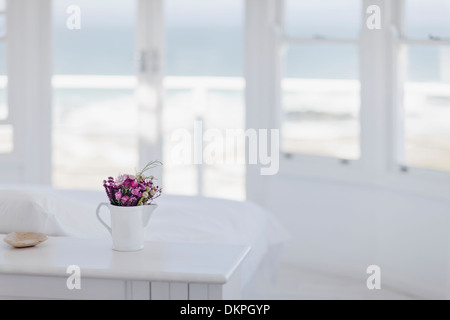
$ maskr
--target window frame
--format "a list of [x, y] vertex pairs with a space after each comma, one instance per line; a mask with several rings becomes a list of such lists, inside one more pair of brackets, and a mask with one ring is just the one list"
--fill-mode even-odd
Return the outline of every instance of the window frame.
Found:
[[[280, 159], [282, 167], [293, 169], [294, 163], [299, 164], [299, 168], [308, 167], [301, 173], [305, 174], [313, 172], [319, 172], [333, 168], [328, 174], [334, 174], [333, 172], [342, 170], [347, 171], [351, 170], [355, 175], [362, 169], [362, 133], [361, 116], [359, 122], [360, 133], [359, 140], [359, 146], [360, 155], [358, 159], [348, 159], [335, 157], [301, 153], [288, 153], [281, 150]], [[291, 45], [300, 44], [348, 44], [355, 45], [360, 52], [361, 45], [361, 33], [355, 38], [330, 38], [322, 37], [318, 38], [310, 37], [294, 37], [287, 34], [284, 23], [279, 26], [280, 30], [280, 37], [281, 45], [286, 48]], [[280, 131], [282, 132], [284, 112], [281, 100], [280, 102], [279, 115], [280, 121], [278, 125]], [[282, 11], [283, 17], [285, 12], [284, 3], [279, 2], [278, 5], [281, 7], [277, 10]], [[359, 76], [357, 80], [361, 83], [362, 73], [360, 67]], [[281, 58], [284, 65], [285, 57], [285, 48]], [[285, 79], [283, 70], [280, 70], [281, 75], [280, 79]], [[358, 59], [362, 53], [359, 52]], [[360, 103], [360, 112], [362, 107]]]
[[13, 153], [0, 155], [0, 172], [3, 183], [50, 184], [51, 180], [51, 147], [50, 143], [51, 133], [51, 39], [51, 0], [38, 1], [26, 0], [19, 1], [7, 0], [6, 9], [7, 13], [6, 24], [7, 35], [6, 56], [6, 65], [8, 80], [7, 92], [8, 100], [8, 118], [1, 123], [13, 125]]
[[[399, 145], [399, 149], [395, 160], [398, 172], [407, 174], [418, 179], [429, 179], [436, 182], [450, 182], [450, 171], [439, 170], [422, 167], [412, 166], [405, 164], [406, 151], [404, 147], [406, 144], [404, 124], [403, 114], [405, 105], [402, 99], [397, 100], [398, 106], [398, 119], [397, 140]], [[406, 25], [405, 21], [406, 5], [406, 0], [398, 0], [397, 6], [398, 14], [396, 22], [399, 35], [397, 41], [401, 51], [397, 57], [398, 63], [398, 71], [399, 75], [406, 75], [406, 66], [402, 61], [404, 53], [408, 46], [416, 45], [436, 47], [445, 46], [450, 48], [450, 40], [442, 39], [414, 39], [406, 37]], [[404, 96], [404, 85], [406, 82], [403, 78], [399, 78], [398, 87], [399, 93], [402, 98]]]
[[[0, 10], [0, 16], [3, 16], [5, 19], [5, 30], [4, 34], [0, 35], [0, 43], [3, 43], [5, 46], [5, 52], [4, 63], [6, 70], [4, 77], [6, 78], [5, 90], [7, 94], [5, 95], [8, 97], [8, 56], [7, 52], [8, 48], [8, 26], [7, 28], [8, 20], [8, 3], [5, 3], [5, 7], [4, 10]], [[12, 116], [11, 115], [11, 108], [9, 107], [8, 98], [6, 100], [7, 115], [5, 119], [0, 119], [0, 126], [11, 125], [13, 128], [13, 134], [12, 141], [13, 147], [11, 152], [4, 153], [0, 153], [0, 160], [14, 159], [15, 149], [15, 141], [14, 126], [11, 120]]]
[[[407, 191], [450, 199], [450, 172], [432, 170], [424, 168], [405, 166], [401, 162], [404, 151], [403, 96], [403, 85], [404, 65], [400, 55], [406, 44], [449, 45], [450, 41], [418, 40], [407, 39], [404, 35], [404, 22], [405, 4], [404, 0], [391, 1], [387, 0], [361, 0], [362, 20], [359, 40], [360, 52], [360, 77], [361, 89], [360, 122], [360, 141], [361, 155], [359, 160], [345, 160], [336, 158], [301, 154], [280, 154], [280, 174], [285, 175], [293, 175], [299, 177], [317, 178], [327, 180], [376, 186], [399, 191]], [[378, 5], [381, 10], [381, 19], [382, 25], [380, 30], [369, 30], [366, 26], [366, 20], [369, 15], [365, 10], [372, 5]], [[310, 39], [309, 42], [334, 42], [349, 43], [350, 39]], [[297, 43], [306, 40], [286, 38], [282, 31], [281, 40]], [[277, 126], [281, 130], [282, 125], [281, 118]], [[280, 1], [279, 6], [284, 6]]]
[[[361, 105], [361, 160], [345, 162], [338, 159], [315, 156], [280, 157], [280, 175], [292, 175], [317, 178], [335, 181], [379, 186], [402, 191], [410, 191], [450, 199], [450, 173], [417, 168], [406, 168], [400, 164], [402, 141], [402, 120], [401, 63], [397, 52], [403, 43], [417, 43], [417, 40], [405, 39], [400, 28], [403, 22], [404, 0], [361, 0], [363, 13], [362, 35], [360, 39]], [[0, 172], [8, 177], [1, 182], [13, 181], [17, 183], [50, 183], [51, 171], [51, 67], [52, 37], [51, 0], [28, 0], [16, 1], [8, 0], [8, 14], [12, 15], [7, 21], [8, 43], [7, 47], [8, 89], [8, 120], [14, 127], [14, 150], [12, 154], [0, 155]], [[283, 0], [246, 0], [246, 128], [281, 129], [281, 78], [283, 47]], [[264, 204], [270, 177], [261, 176], [258, 167], [246, 165], [247, 199]], [[369, 30], [365, 28], [366, 10], [371, 5], [380, 5], [382, 14], [382, 30]], [[146, 48], [162, 47], [161, 40], [145, 36], [142, 42]], [[154, 85], [160, 85], [159, 74], [144, 74], [147, 81]], [[160, 145], [142, 145], [146, 153], [161, 151]], [[162, 32], [156, 23], [152, 29], [157, 35]], [[435, 43], [431, 41], [430, 45], [443, 45], [442, 41]]]

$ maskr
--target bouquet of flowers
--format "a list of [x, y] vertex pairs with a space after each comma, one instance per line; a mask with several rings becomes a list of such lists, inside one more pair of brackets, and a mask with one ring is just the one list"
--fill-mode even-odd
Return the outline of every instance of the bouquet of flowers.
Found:
[[151, 205], [153, 201], [161, 195], [162, 189], [152, 181], [156, 179], [152, 176], [144, 176], [145, 172], [163, 163], [157, 161], [153, 161], [146, 165], [140, 172], [135, 175], [125, 174], [121, 174], [115, 180], [112, 176], [102, 182], [105, 189], [111, 205], [120, 206], [132, 206]]

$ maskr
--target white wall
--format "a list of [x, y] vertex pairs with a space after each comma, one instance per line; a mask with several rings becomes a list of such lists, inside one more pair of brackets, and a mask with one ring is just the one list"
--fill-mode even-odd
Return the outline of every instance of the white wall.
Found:
[[381, 266], [382, 286], [389, 287], [423, 298], [446, 298], [448, 261], [450, 250], [449, 245], [450, 223], [450, 201], [367, 185], [300, 177], [276, 176], [269, 179], [270, 187], [269, 207], [282, 221], [291, 232], [292, 238], [285, 251], [283, 261], [303, 267], [359, 279], [364, 287], [367, 277], [366, 270], [369, 265], [375, 264]]

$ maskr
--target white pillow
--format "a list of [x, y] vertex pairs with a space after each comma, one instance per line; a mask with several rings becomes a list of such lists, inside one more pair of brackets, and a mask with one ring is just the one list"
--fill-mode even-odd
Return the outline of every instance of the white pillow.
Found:
[[21, 232], [40, 232], [52, 236], [72, 236], [87, 237], [103, 235], [107, 235], [107, 231], [98, 222], [95, 213], [95, 206], [87, 205], [48, 191], [43, 191], [32, 189], [10, 189], [6, 190], [0, 190], [0, 233]]

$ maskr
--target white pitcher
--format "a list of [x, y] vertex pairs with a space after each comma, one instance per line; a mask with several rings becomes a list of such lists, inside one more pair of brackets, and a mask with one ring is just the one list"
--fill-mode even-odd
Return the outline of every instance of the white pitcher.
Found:
[[[129, 207], [119, 206], [115, 206], [105, 202], [98, 205], [96, 212], [97, 217], [101, 223], [105, 226], [110, 233], [113, 241], [113, 250], [120, 251], [137, 251], [143, 249], [144, 245], [144, 234], [152, 213], [157, 208], [157, 204]], [[111, 227], [100, 217], [100, 210], [103, 205], [109, 209], [111, 217]]]

